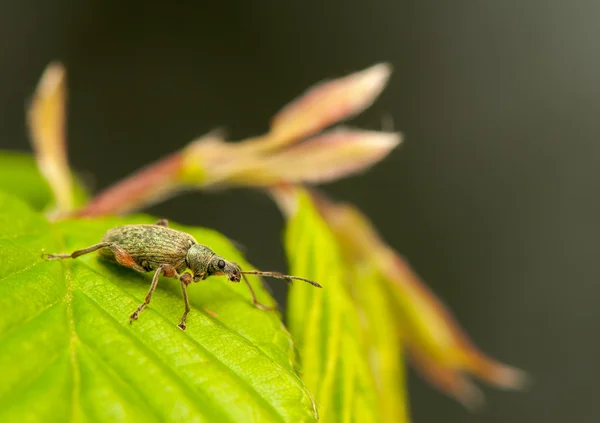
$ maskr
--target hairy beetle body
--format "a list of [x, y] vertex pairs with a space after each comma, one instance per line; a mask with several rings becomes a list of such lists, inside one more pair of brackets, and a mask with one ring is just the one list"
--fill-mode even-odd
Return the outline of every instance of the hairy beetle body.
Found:
[[[113, 242], [123, 248], [135, 262], [147, 271], [155, 270], [162, 264], [172, 265], [181, 274], [188, 266], [186, 262], [186, 255], [191, 246], [198, 242], [189, 234], [159, 225], [128, 225], [109, 229], [101, 240], [105, 242]], [[116, 262], [115, 255], [111, 248], [105, 247], [98, 251], [103, 258]]]

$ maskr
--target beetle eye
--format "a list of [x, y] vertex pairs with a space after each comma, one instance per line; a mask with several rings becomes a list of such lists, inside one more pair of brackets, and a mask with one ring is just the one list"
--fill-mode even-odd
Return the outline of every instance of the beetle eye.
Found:
[[217, 264], [220, 269], [224, 269], [225, 265], [225, 264], [224, 260], [219, 260]]

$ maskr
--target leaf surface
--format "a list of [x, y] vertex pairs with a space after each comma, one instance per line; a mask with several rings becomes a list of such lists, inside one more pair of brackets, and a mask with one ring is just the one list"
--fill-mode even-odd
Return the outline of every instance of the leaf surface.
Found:
[[[286, 235], [286, 246], [292, 273], [299, 274], [320, 282], [323, 286], [323, 290], [310, 290], [299, 284], [294, 285], [289, 298], [288, 313], [289, 327], [298, 347], [302, 361], [302, 376], [315, 398], [324, 422], [379, 422], [388, 421], [407, 422], [406, 412], [401, 389], [402, 377], [399, 367], [398, 345], [391, 340], [396, 339], [396, 333], [385, 332], [393, 330], [385, 297], [376, 285], [371, 292], [361, 292], [370, 289], [369, 280], [375, 277], [368, 269], [362, 274], [365, 278], [362, 285], [352, 285], [348, 278], [356, 278], [360, 271], [342, 257], [336, 239], [307, 196], [300, 195], [297, 211], [288, 224]], [[353, 286], [360, 286], [357, 291]]]
[[[146, 216], [66, 221], [51, 224], [28, 204], [5, 192], [6, 183], [0, 183], [0, 336], [0, 421], [83, 421], [302, 422], [315, 420], [314, 406], [309, 393], [295, 372], [292, 342], [277, 313], [261, 311], [252, 305], [249, 292], [243, 284], [233, 284], [219, 277], [212, 277], [202, 283], [189, 285], [191, 308], [185, 333], [176, 326], [183, 311], [183, 302], [178, 280], [162, 278], [150, 304], [133, 324], [129, 325], [129, 316], [146, 295], [152, 276], [103, 261], [94, 253], [73, 260], [47, 261], [41, 258], [41, 253], [71, 252], [97, 243], [108, 228], [128, 223], [152, 223], [157, 219]], [[248, 268], [248, 264], [222, 235], [207, 229], [173, 226], [192, 234], [200, 243], [208, 245], [219, 254]], [[252, 282], [262, 302], [269, 304], [274, 301], [263, 291], [259, 279], [253, 278]]]

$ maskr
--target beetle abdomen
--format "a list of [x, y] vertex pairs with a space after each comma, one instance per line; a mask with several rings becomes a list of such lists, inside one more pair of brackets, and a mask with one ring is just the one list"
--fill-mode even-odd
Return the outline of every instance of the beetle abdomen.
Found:
[[[126, 225], [108, 230], [101, 241], [106, 242], [114, 242], [130, 254], [135, 262], [148, 270], [156, 269], [160, 264], [170, 264], [179, 269], [185, 261], [185, 257], [190, 246], [197, 243], [193, 237], [186, 233], [162, 226], [154, 225]], [[99, 250], [101, 256], [108, 259], [115, 259], [112, 252], [108, 247]]]

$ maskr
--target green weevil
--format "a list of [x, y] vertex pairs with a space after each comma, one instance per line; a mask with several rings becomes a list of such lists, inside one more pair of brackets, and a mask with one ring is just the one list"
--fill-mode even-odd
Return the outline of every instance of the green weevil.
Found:
[[230, 282], [240, 282], [242, 278], [251, 292], [253, 304], [266, 311], [271, 308], [258, 302], [254, 291], [245, 275], [250, 274], [278, 278], [288, 281], [301, 280], [321, 289], [321, 284], [301, 277], [287, 275], [277, 272], [267, 272], [255, 270], [243, 271], [240, 266], [219, 256], [209, 247], [199, 244], [191, 235], [168, 227], [168, 220], [162, 219], [154, 224], [133, 224], [109, 229], [99, 243], [69, 254], [43, 254], [49, 260], [74, 258], [96, 251], [104, 258], [143, 273], [155, 271], [150, 288], [143, 303], [130, 315], [130, 323], [138, 319], [139, 315], [148, 304], [161, 276], [179, 279], [186, 307], [178, 327], [185, 331], [187, 314], [191, 311], [186, 288], [190, 283], [204, 280], [211, 275], [226, 275]]

